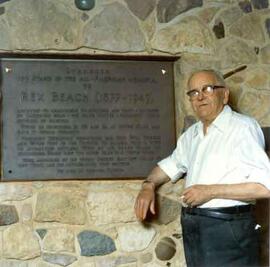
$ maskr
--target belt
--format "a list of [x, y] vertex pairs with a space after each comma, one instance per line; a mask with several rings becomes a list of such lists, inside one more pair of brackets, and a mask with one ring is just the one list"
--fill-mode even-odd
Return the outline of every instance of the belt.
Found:
[[234, 219], [243, 217], [252, 213], [254, 209], [253, 205], [242, 205], [238, 206], [227, 207], [213, 208], [198, 208], [186, 207], [182, 207], [182, 213], [185, 214], [196, 215], [209, 217], [219, 219], [228, 220], [232, 220]]

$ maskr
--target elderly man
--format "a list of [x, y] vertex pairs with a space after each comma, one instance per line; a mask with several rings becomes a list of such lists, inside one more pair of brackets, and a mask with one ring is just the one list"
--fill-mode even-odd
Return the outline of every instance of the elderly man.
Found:
[[244, 266], [258, 266], [258, 250], [257, 229], [252, 211], [255, 199], [270, 197], [270, 162], [264, 150], [264, 138], [259, 125], [254, 119], [234, 112], [227, 104], [229, 97], [229, 90], [226, 86], [223, 77], [219, 72], [212, 70], [202, 70], [192, 74], [188, 82], [189, 91], [187, 93], [193, 109], [200, 121], [193, 125], [178, 139], [176, 148], [171, 155], [158, 163], [144, 182], [135, 203], [135, 212], [138, 219], [144, 220], [148, 211], [155, 214], [155, 189], [170, 180], [174, 182], [186, 173], [185, 189], [182, 195], [183, 206], [181, 220], [186, 261], [189, 267], [233, 266], [237, 267]]

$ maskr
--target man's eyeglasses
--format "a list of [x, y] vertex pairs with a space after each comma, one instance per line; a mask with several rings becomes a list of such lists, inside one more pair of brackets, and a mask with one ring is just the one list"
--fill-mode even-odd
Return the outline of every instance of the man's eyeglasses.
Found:
[[221, 88], [225, 88], [225, 86], [217, 85], [207, 85], [203, 86], [201, 90], [193, 89], [187, 92], [188, 97], [189, 95], [190, 100], [194, 100], [197, 99], [200, 94], [201, 93], [202, 93], [206, 96], [210, 96], [213, 95], [214, 90], [217, 89]]

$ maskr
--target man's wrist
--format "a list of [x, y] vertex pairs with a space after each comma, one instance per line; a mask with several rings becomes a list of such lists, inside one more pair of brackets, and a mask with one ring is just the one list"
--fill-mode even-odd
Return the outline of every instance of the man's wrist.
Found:
[[146, 188], [151, 187], [152, 190], [155, 190], [155, 186], [156, 187], [154, 182], [146, 179], [146, 181], [145, 179], [142, 183], [142, 189]]
[[218, 197], [220, 194], [219, 190], [220, 190], [219, 186], [214, 184], [215, 185], [208, 185], [209, 189], [209, 194], [212, 200], [213, 199], [218, 198]]

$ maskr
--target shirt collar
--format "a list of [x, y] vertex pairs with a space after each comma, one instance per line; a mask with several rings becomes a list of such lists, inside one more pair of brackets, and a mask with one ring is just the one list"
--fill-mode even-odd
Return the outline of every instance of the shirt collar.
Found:
[[[228, 127], [230, 119], [232, 115], [232, 109], [227, 105], [226, 104], [221, 112], [212, 123], [211, 125], [212, 125], [222, 132], [224, 132], [227, 127]], [[203, 132], [203, 125], [201, 121], [199, 121], [196, 126], [195, 132], [195, 136]]]
[[232, 109], [227, 105], [225, 105], [222, 111], [216, 118], [213, 122], [212, 125], [213, 125], [221, 131], [223, 132], [228, 128], [230, 119], [232, 115]]

